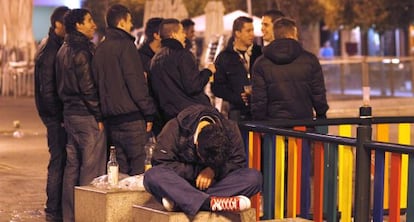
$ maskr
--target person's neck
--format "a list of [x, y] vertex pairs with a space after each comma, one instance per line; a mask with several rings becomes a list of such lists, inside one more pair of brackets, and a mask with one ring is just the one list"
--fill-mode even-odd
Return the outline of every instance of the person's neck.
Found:
[[234, 42], [234, 47], [236, 50], [243, 51], [247, 51], [247, 50], [249, 46], [248, 46], [237, 41]]
[[154, 53], [158, 52], [161, 47], [161, 42], [156, 40], [152, 41], [150, 44], [149, 42], [149, 46]]

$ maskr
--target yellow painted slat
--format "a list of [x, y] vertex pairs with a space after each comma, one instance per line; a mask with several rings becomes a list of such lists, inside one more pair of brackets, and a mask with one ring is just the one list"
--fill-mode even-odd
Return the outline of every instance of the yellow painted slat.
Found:
[[[383, 205], [384, 209], [388, 209], [389, 203], [389, 171], [390, 157], [390, 153], [386, 151], [385, 155], [384, 170], [384, 200]], [[378, 124], [377, 127], [377, 133], [376, 137], [378, 141], [383, 142], [389, 142], [389, 124]]]
[[[400, 207], [402, 208], [406, 208], [407, 206], [408, 185], [408, 154], [403, 154], [402, 156], [401, 169], [401, 192]], [[398, 124], [398, 143], [406, 145], [410, 145], [410, 127], [411, 125], [407, 123], [402, 123]]]
[[[339, 176], [338, 185], [338, 207], [341, 214], [341, 222], [351, 222], [352, 214], [352, 190], [353, 172], [353, 152], [350, 146], [339, 145], [338, 148], [338, 178]], [[344, 136], [351, 137], [351, 125], [339, 125], [339, 135]]]
[[274, 208], [275, 215], [275, 219], [283, 219], [284, 217], [284, 200], [285, 170], [285, 140], [283, 136], [276, 136], [276, 140], [275, 145], [276, 143], [275, 162], [275, 196], [275, 210]]
[[295, 138], [289, 137], [288, 140], [288, 167], [287, 196], [287, 215], [285, 215], [289, 218], [295, 218], [296, 216], [296, 206], [297, 184], [297, 148]]
[[248, 159], [249, 163], [248, 164], [249, 168], [253, 168], [253, 133], [254, 132], [250, 131], [248, 133], [248, 147], [249, 151], [248, 153], [249, 157]]

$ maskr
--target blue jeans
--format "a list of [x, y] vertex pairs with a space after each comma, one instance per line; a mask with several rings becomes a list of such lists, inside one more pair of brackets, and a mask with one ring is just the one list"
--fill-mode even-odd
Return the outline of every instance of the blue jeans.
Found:
[[117, 124], [108, 124], [108, 134], [113, 144], [116, 148], [117, 160], [119, 164], [120, 172], [126, 174], [131, 175], [135, 175], [140, 174], [144, 172], [144, 168], [146, 155], [144, 147], [148, 139], [146, 131], [146, 124], [144, 120], [138, 120]]
[[47, 135], [48, 149], [50, 156], [48, 167], [46, 186], [46, 190], [47, 198], [45, 212], [48, 217], [53, 218], [57, 220], [62, 217], [62, 193], [63, 177], [66, 160], [66, 151], [65, 149], [67, 141], [67, 137], [65, 129], [62, 124], [61, 121], [55, 118], [45, 117], [41, 118], [47, 130]]
[[[191, 185], [188, 181], [181, 177], [172, 169], [162, 166], [155, 166], [145, 172], [143, 181], [145, 189], [150, 193], [161, 203], [162, 198], [165, 197], [172, 201], [185, 213], [193, 217], [200, 209], [205, 200], [211, 196], [226, 197], [241, 195], [250, 197], [262, 190], [262, 176], [260, 172], [254, 169], [246, 168], [241, 168], [230, 173], [223, 179], [212, 184], [206, 191], [202, 191]], [[205, 211], [210, 209], [201, 209]]]
[[67, 155], [67, 160], [64, 175], [63, 194], [62, 201], [64, 221], [70, 222], [74, 221], [74, 187], [79, 186], [88, 185], [95, 178], [104, 174], [105, 174], [106, 164], [106, 142], [105, 133], [99, 130], [97, 122], [93, 116], [64, 116], [65, 126], [68, 136], [68, 142], [66, 147]]

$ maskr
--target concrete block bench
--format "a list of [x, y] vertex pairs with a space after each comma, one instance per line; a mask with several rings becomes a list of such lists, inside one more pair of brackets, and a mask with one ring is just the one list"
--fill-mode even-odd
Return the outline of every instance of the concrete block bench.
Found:
[[155, 198], [151, 198], [150, 200], [143, 204], [134, 204], [132, 212], [134, 222], [183, 222], [220, 222], [256, 222], [256, 212], [253, 208], [240, 212], [235, 213], [231, 212], [215, 212], [215, 213], [204, 211], [199, 212], [195, 217], [190, 217], [182, 212], [169, 212], [164, 209], [162, 205], [155, 200]]
[[133, 191], [114, 189], [109, 190], [97, 188], [93, 186], [79, 186], [75, 188], [74, 206], [75, 214], [75, 222], [132, 222], [132, 206], [135, 204], [141, 204], [145, 203], [151, 199], [151, 194], [144, 191]]

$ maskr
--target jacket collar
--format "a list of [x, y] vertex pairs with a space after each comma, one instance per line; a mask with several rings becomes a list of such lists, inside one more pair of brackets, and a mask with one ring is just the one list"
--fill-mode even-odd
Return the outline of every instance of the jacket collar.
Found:
[[132, 41], [135, 41], [135, 37], [134, 37], [129, 33], [121, 29], [117, 28], [107, 28], [106, 31], [106, 38], [111, 39], [128, 39]]
[[73, 32], [65, 35], [65, 42], [69, 43], [67, 44], [73, 47], [85, 47], [92, 51], [94, 50], [94, 45], [85, 35], [80, 32], [76, 31]]
[[184, 49], [183, 45], [177, 40], [172, 38], [168, 38], [166, 39], [162, 39], [161, 42], [162, 47], [165, 47], [176, 50], [180, 49]]

